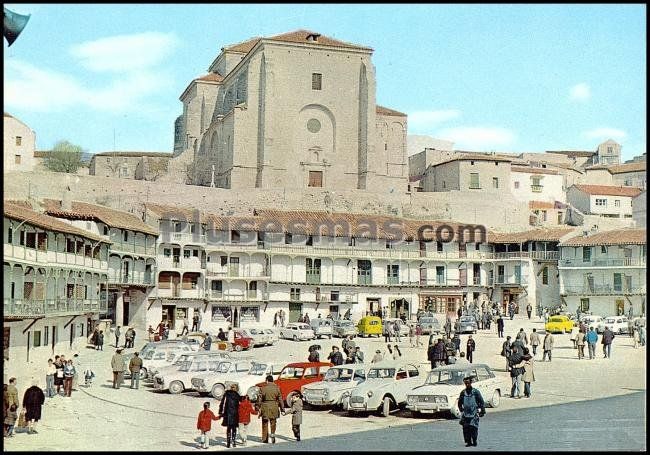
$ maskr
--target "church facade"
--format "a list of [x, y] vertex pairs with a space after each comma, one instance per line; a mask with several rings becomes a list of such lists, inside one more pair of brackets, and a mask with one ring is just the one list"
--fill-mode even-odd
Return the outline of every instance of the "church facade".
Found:
[[304, 29], [267, 38], [255, 38], [223, 48], [208, 69], [209, 73], [192, 81], [180, 97], [184, 112], [175, 122], [175, 155], [193, 154], [192, 183], [233, 189], [254, 188], [278, 188], [371, 189], [375, 191], [406, 191], [408, 182], [408, 163], [406, 142], [407, 118], [405, 114], [377, 105], [375, 99], [376, 85], [374, 65], [371, 60], [373, 49], [332, 39]]

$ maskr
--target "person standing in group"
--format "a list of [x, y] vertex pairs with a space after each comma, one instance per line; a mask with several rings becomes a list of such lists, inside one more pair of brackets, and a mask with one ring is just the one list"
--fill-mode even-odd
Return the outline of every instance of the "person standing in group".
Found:
[[633, 331], [632, 335], [634, 344], [634, 348], [637, 349], [639, 346], [640, 337], [639, 334], [639, 330], [637, 327], [633, 327], [632, 331]]
[[48, 364], [46, 368], [46, 389], [45, 393], [47, 398], [53, 397], [55, 393], [54, 388], [54, 384], [56, 373], [56, 367], [55, 367], [52, 359], [48, 359]]
[[506, 372], [510, 371], [510, 359], [512, 351], [512, 348], [510, 340], [512, 338], [508, 335], [502, 346], [501, 356], [505, 357], [506, 365]]
[[461, 340], [458, 332], [455, 332], [453, 336], [452, 341], [454, 345], [454, 349], [455, 349], [454, 355], [456, 355], [458, 354], [460, 350]]
[[524, 371], [522, 377], [524, 384], [524, 395], [527, 399], [531, 397], [531, 382], [534, 382], [535, 380], [533, 368], [533, 364], [534, 360], [529, 351], [528, 348], [524, 348], [524, 354], [523, 358], [524, 366], [523, 364]]
[[410, 347], [414, 347], [415, 328], [412, 324], [408, 326], [409, 330], [409, 341]]
[[103, 331], [101, 330], [100, 330], [97, 336], [97, 350], [99, 350], [103, 351], [104, 337]]
[[211, 424], [212, 420], [218, 420], [220, 417], [214, 415], [214, 414], [210, 409], [210, 403], [206, 401], [203, 405], [203, 410], [199, 413], [197, 421], [197, 429], [201, 432], [200, 439], [201, 445], [203, 449], [209, 449], [209, 433], [211, 429]]
[[115, 341], [116, 339], [115, 346], [116, 348], [119, 347], [119, 338], [121, 334], [121, 327], [118, 325], [115, 330]]
[[260, 389], [257, 400], [260, 417], [262, 420], [262, 443], [268, 443], [269, 435], [269, 422], [271, 433], [270, 435], [272, 443], [276, 442], [275, 434], [277, 421], [284, 406], [280, 389], [273, 381], [273, 376], [269, 374], [266, 378], [266, 383]]
[[199, 330], [199, 319], [198, 310], [195, 309], [194, 311], [192, 321], [193, 319], [192, 331], [195, 332]]
[[139, 356], [139, 352], [135, 352], [132, 358], [130, 359], [128, 368], [129, 368], [131, 380], [130, 389], [139, 389], [140, 372], [143, 364], [142, 360]]
[[25, 411], [25, 418], [28, 424], [28, 434], [36, 433], [34, 427], [36, 422], [38, 422], [41, 418], [41, 411], [45, 400], [45, 396], [42, 390], [38, 385], [37, 379], [33, 379], [32, 386], [25, 391], [23, 399], [23, 408]]
[[446, 356], [445, 346], [443, 340], [439, 337], [433, 349], [434, 368], [445, 364]]
[[183, 319], [183, 325], [181, 333], [181, 337], [182, 336], [189, 333], [189, 325], [188, 321], [187, 316], [184, 316]]
[[450, 360], [455, 357], [456, 347], [453, 341], [449, 338], [445, 340], [445, 349], [446, 365], [450, 364], [453, 360]]
[[60, 390], [64, 383], [63, 379], [64, 377], [63, 373], [64, 369], [64, 361], [62, 356], [56, 355], [54, 364], [56, 371], [54, 382], [54, 384], [56, 387], [56, 394], [58, 395], [60, 394]]
[[481, 393], [476, 389], [472, 387], [472, 382], [474, 378], [471, 375], [464, 378], [465, 389], [460, 394], [458, 401], [458, 408], [461, 413], [460, 423], [463, 428], [463, 435], [466, 447], [473, 446], [477, 446], [479, 422], [479, 418], [485, 416], [485, 404]]
[[503, 338], [504, 334], [504, 320], [501, 314], [499, 314], [497, 321], [497, 328], [498, 336], [499, 338]]
[[125, 369], [125, 363], [121, 348], [118, 348], [114, 354], [111, 359], [111, 366], [113, 374], [113, 389], [119, 389], [123, 381], [123, 373]]
[[451, 338], [452, 324], [450, 318], [448, 317], [445, 323], [444, 329], [445, 331], [446, 338]]
[[331, 351], [327, 358], [332, 364], [337, 365], [342, 365], [344, 362], [343, 357], [337, 346], [333, 346]]
[[611, 358], [611, 346], [614, 338], [616, 338], [614, 334], [606, 325], [602, 335], [602, 339], [604, 358]]
[[423, 346], [423, 344], [420, 340], [420, 336], [422, 335], [422, 329], [420, 325], [421, 324], [417, 324], [415, 328], [416, 346], [416, 347]]
[[76, 369], [73, 365], [72, 359], [69, 359], [64, 367], [64, 396], [71, 397], [72, 386], [73, 378], [76, 373]]
[[204, 339], [200, 346], [201, 347], [205, 350], [208, 351], [210, 350], [212, 341], [210, 335], [206, 331]]
[[520, 383], [524, 371], [523, 350], [521, 353], [517, 350], [513, 350], [510, 359], [510, 374], [512, 382], [510, 397], [519, 399], [521, 396]]
[[230, 448], [231, 444], [236, 448], [236, 436], [237, 428], [239, 425], [239, 406], [241, 399], [241, 397], [238, 391], [238, 384], [232, 384], [229, 389], [224, 393], [219, 406], [219, 415], [222, 419], [222, 426], [226, 426], [227, 444], [227, 448]]
[[217, 335], [217, 339], [221, 341], [227, 341], [227, 336], [223, 329], [224, 328], [219, 328], [218, 334]]
[[543, 342], [543, 357], [542, 362], [543, 360], [543, 363], [548, 355], [549, 362], [551, 362], [553, 345], [554, 343], [554, 339], [553, 335], [549, 332], [546, 332]]
[[526, 307], [527, 315], [529, 320], [531, 319], [532, 311], [532, 307], [530, 303], [528, 303]]
[[364, 354], [361, 350], [360, 346], [356, 346], [355, 351], [354, 359], [354, 363], [363, 364], [365, 359], [365, 355]]
[[238, 432], [242, 445], [246, 446], [247, 442], [248, 425], [250, 424], [251, 414], [257, 415], [258, 413], [253, 406], [247, 394], [241, 396], [239, 405], [239, 409], [238, 413], [239, 421]]
[[473, 363], [473, 352], [475, 351], [476, 347], [475, 341], [476, 340], [472, 339], [472, 335], [469, 335], [468, 338], [466, 346], [466, 357], [469, 363]]
[[17, 381], [15, 377], [9, 378], [9, 385], [7, 386], [6, 395], [4, 402], [4, 406], [8, 407], [15, 404], [19, 408], [18, 392], [17, 387]]
[[578, 354], [578, 359], [580, 360], [585, 357], [584, 356], [584, 348], [586, 340], [586, 336], [584, 332], [581, 330], [577, 333], [576, 338], [576, 342]]
[[533, 328], [532, 331], [530, 339], [530, 343], [532, 347], [532, 353], [534, 357], [536, 354], [537, 346], [541, 345], [540, 344], [540, 338], [538, 333], [537, 332], [536, 328]]
[[300, 392], [295, 392], [292, 398], [291, 403], [291, 407], [287, 410], [282, 412], [285, 414], [292, 414], [292, 429], [293, 433], [296, 438], [296, 442], [301, 440], [300, 430], [300, 426], [302, 423], [303, 398]]
[[590, 359], [594, 359], [595, 357], [596, 344], [598, 340], [598, 335], [596, 331], [595, 331], [593, 327], [590, 327], [589, 331], [586, 335], [586, 341], [588, 346], [589, 358]]

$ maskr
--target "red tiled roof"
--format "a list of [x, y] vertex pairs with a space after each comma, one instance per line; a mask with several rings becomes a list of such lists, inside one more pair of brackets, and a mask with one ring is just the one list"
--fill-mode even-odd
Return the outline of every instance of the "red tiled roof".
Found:
[[565, 151], [551, 151], [547, 150], [546, 153], [562, 154], [575, 157], [590, 157], [596, 154], [596, 152], [594, 151], [576, 151], [578, 150], [573, 151], [569, 150]]
[[222, 50], [234, 52], [247, 53], [263, 38], [259, 37], [255, 37], [245, 41], [224, 47]]
[[529, 201], [529, 207], [531, 210], [542, 209], [554, 209], [555, 207], [555, 203], [553, 202], [539, 201]]
[[222, 82], [224, 78], [223, 76], [218, 73], [210, 72], [203, 76], [196, 78], [195, 81], [218, 82]]
[[503, 233], [491, 232], [489, 238], [489, 243], [524, 243], [530, 241], [558, 241], [563, 237], [575, 231], [577, 228], [561, 227], [553, 228], [538, 229], [526, 231], [510, 233]]
[[636, 187], [615, 186], [605, 185], [590, 185], [578, 184], [573, 186], [585, 193], [592, 195], [602, 195], [621, 196], [634, 197], [638, 195], [642, 190]]
[[[255, 37], [239, 43], [222, 48], [222, 50], [234, 52], [246, 53], [250, 52], [261, 39], [285, 42], [317, 45], [333, 47], [359, 49], [368, 50], [372, 51], [373, 49], [368, 47], [342, 41], [307, 30], [298, 30], [268, 37]], [[308, 41], [307, 37], [311, 35], [317, 35], [317, 41]]]
[[608, 170], [613, 174], [617, 174], [631, 172], [642, 172], [646, 171], [646, 161], [638, 161], [640, 162], [626, 163], [615, 165], [611, 165]]
[[376, 105], [376, 113], [380, 115], [392, 116], [396, 116], [407, 117], [407, 114], [378, 105]]
[[647, 243], [646, 236], [646, 229], [616, 229], [618, 230], [613, 230], [594, 233], [587, 236], [583, 235], [571, 238], [561, 243], [560, 246], [585, 246], [608, 245], [623, 245], [636, 244], [643, 245]]

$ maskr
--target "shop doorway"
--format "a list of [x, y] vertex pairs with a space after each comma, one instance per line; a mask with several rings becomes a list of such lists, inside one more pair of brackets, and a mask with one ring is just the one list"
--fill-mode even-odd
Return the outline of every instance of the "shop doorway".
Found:
[[368, 315], [381, 316], [380, 299], [378, 298], [367, 298], [366, 301], [366, 314]]
[[162, 308], [162, 322], [164, 323], [168, 323], [169, 325], [170, 330], [174, 329], [175, 317], [175, 305], [163, 305]]
[[302, 314], [302, 303], [296, 302], [289, 302], [289, 318], [288, 322], [296, 322], [298, 321]]
[[129, 301], [126, 301], [127, 297], [128, 296], [124, 296], [125, 301], [123, 301], [123, 315], [122, 326], [124, 327], [128, 326], [129, 322], [129, 313], [130, 305]]
[[624, 315], [624, 300], [622, 299], [616, 299], [615, 303], [616, 307], [616, 314], [617, 316], [621, 316]]
[[399, 318], [402, 316], [409, 318], [410, 310], [409, 303], [405, 298], [396, 299], [390, 302], [390, 313], [391, 317], [395, 318]]

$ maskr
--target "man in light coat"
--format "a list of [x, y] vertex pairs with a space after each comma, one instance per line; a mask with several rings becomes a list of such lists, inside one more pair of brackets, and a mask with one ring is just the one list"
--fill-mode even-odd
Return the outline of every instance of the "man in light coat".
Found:
[[139, 357], [139, 353], [135, 352], [133, 357], [130, 360], [129, 365], [129, 369], [131, 378], [131, 382], [130, 389], [138, 389], [139, 387], [140, 372], [143, 363], [141, 358]]
[[118, 348], [116, 352], [113, 356], [111, 360], [111, 366], [113, 373], [113, 389], [119, 389], [123, 381], [123, 376], [125, 368], [125, 363], [121, 348]]
[[277, 420], [284, 409], [284, 405], [281, 392], [277, 384], [274, 383], [272, 374], [266, 377], [266, 383], [260, 389], [257, 399], [257, 406], [259, 410], [259, 414], [262, 421], [262, 443], [268, 443], [269, 435], [269, 422], [271, 431], [270, 435], [272, 441], [275, 445], [276, 440], [275, 436]]
[[541, 341], [538, 333], [537, 332], [536, 328], [533, 328], [530, 339], [530, 343], [532, 347], [532, 352], [533, 356], [536, 355], [537, 346], [539, 346]]
[[543, 341], [543, 357], [542, 361], [546, 361], [545, 360], [548, 355], [549, 362], [551, 361], [553, 344], [554, 344], [554, 340], [553, 335], [549, 332], [547, 332]]

